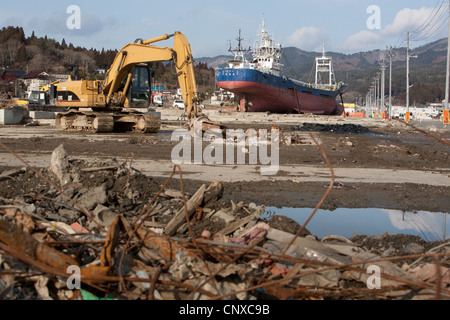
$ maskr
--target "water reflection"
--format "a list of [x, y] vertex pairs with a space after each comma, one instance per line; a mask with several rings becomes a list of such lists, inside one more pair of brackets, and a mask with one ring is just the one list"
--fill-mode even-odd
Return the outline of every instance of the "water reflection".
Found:
[[[341, 208], [333, 211], [323, 210], [318, 210], [313, 218], [306, 227], [309, 231], [317, 237], [322, 238], [328, 235], [339, 235], [350, 238], [355, 234], [360, 235], [368, 235], [373, 236], [387, 232], [389, 234], [408, 234], [420, 236], [426, 241], [437, 241], [449, 239], [450, 235], [450, 220], [449, 213], [440, 213], [423, 211], [413, 212], [405, 212], [400, 210], [380, 209], [375, 208], [363, 209], [349, 209]], [[310, 208], [282, 208], [268, 207], [263, 217], [267, 218], [271, 215], [276, 214], [282, 214], [296, 221], [302, 226], [313, 210]]]

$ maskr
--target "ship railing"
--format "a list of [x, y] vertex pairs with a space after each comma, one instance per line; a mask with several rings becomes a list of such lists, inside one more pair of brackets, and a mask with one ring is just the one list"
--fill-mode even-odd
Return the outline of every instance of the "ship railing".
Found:
[[318, 89], [334, 91], [338, 89], [344, 85], [344, 83], [340, 82], [337, 84], [330, 85], [322, 84], [307, 83], [302, 81], [291, 79], [295, 84], [296, 84], [302, 85], [309, 88], [314, 88]]

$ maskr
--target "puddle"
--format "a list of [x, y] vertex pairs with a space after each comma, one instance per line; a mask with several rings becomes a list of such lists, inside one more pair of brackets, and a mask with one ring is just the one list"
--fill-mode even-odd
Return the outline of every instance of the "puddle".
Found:
[[[373, 236], [387, 232], [389, 234], [407, 234], [419, 236], [426, 241], [438, 241], [445, 240], [450, 238], [450, 213], [440, 213], [423, 211], [413, 212], [405, 212], [398, 210], [372, 208], [366, 209], [351, 209], [341, 208], [333, 211], [323, 210], [318, 210], [310, 221], [306, 227], [312, 234], [320, 238], [330, 235], [339, 235], [350, 239], [354, 235], [366, 235]], [[280, 214], [288, 217], [303, 225], [313, 211], [313, 209], [307, 208], [285, 208], [267, 207], [265, 212], [262, 218], [268, 218], [272, 215], [276, 214]]]
[[418, 137], [419, 136], [406, 135], [378, 133], [369, 133], [368, 136], [371, 136], [374, 141], [388, 143], [392, 144], [398, 142], [413, 144], [422, 144], [429, 145], [434, 144], [434, 140], [430, 140], [430, 138], [426, 136]]

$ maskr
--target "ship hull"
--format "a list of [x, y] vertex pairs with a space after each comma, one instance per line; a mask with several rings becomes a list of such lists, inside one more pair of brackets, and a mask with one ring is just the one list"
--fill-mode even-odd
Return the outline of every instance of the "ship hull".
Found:
[[344, 112], [344, 107], [336, 101], [337, 96], [342, 93], [347, 85], [342, 85], [336, 90], [326, 90], [314, 88], [301, 84], [297, 83], [286, 77], [268, 74], [252, 69], [240, 69], [227, 68], [216, 70], [216, 82], [218, 87], [231, 92], [239, 96], [240, 102], [240, 110], [250, 112], [294, 113], [309, 113], [327, 115], [340, 115]]

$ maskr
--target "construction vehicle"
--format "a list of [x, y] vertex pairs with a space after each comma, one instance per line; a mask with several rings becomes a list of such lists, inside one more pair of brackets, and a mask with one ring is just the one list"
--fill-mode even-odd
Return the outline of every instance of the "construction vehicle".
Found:
[[[51, 104], [49, 91], [51, 88], [55, 89], [54, 85], [61, 82], [66, 80], [60, 79], [57, 80], [52, 82], [41, 87], [40, 87], [38, 91], [34, 90], [30, 92], [28, 99], [28, 105], [33, 106], [43, 106]], [[71, 80], [70, 76], [67, 80]]]
[[160, 93], [153, 93], [152, 96], [152, 104], [158, 107], [163, 107], [164, 103], [164, 95]]
[[[58, 130], [66, 130], [89, 131], [100, 133], [119, 131], [133, 131], [145, 133], [155, 133], [160, 130], [161, 122], [160, 116], [156, 113], [148, 112], [152, 97], [151, 90], [151, 76], [149, 64], [153, 62], [173, 60], [185, 104], [185, 112], [189, 124], [192, 129], [196, 121], [201, 122], [203, 131], [210, 129], [221, 129], [220, 125], [209, 121], [207, 117], [199, 113], [199, 97], [194, 72], [194, 60], [192, 56], [190, 45], [184, 35], [178, 31], [170, 35], [166, 34], [162, 36], [147, 40], [139, 39], [125, 46], [118, 52], [103, 81], [97, 80], [70, 80], [51, 85], [48, 91], [50, 101], [54, 101], [55, 106], [68, 108], [68, 111], [57, 113], [55, 123]], [[153, 46], [153, 43], [169, 39], [174, 36], [173, 48]], [[87, 107], [91, 110], [83, 110]]]

